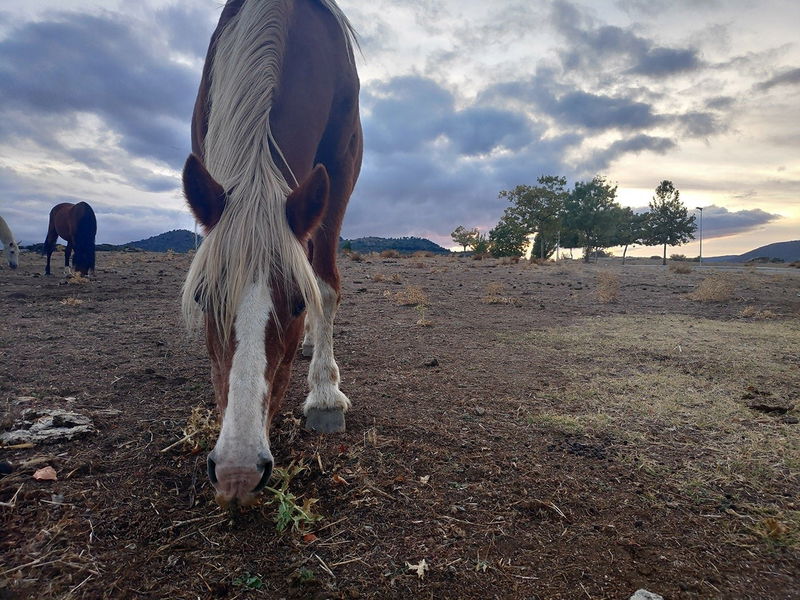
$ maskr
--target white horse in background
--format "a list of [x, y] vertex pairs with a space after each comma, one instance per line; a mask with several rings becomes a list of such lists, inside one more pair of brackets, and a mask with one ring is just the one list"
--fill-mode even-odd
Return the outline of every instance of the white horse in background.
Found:
[[16, 269], [18, 265], [19, 248], [18, 243], [14, 238], [12, 233], [9, 227], [3, 218], [0, 215], [0, 241], [3, 245], [6, 258], [11, 269]]

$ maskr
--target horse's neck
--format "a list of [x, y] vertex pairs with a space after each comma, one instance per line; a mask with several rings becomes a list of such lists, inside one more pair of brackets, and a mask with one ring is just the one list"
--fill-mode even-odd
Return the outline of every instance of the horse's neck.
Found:
[[4, 219], [0, 216], [0, 240], [6, 248], [14, 241], [14, 239], [11, 231]]

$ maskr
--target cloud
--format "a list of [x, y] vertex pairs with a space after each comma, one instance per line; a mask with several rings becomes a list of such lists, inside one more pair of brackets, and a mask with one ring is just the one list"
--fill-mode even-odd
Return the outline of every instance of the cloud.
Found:
[[731, 211], [724, 207], [712, 205], [703, 208], [703, 237], [707, 239], [725, 237], [739, 234], [756, 230], [765, 225], [783, 218], [780, 214], [772, 214], [760, 209], [754, 209]]
[[566, 150], [581, 143], [582, 136], [575, 134], [541, 137], [546, 127], [531, 117], [528, 111], [514, 106], [490, 105], [480, 97], [462, 106], [457, 103], [453, 92], [429, 78], [414, 74], [371, 83], [362, 90], [363, 122], [366, 152], [362, 173], [349, 207], [344, 226], [344, 236], [426, 234], [445, 242], [441, 234], [452, 230], [460, 219], [470, 225], [493, 226], [506, 204], [497, 197], [499, 191], [532, 180], [544, 173], [565, 173], [568, 169], [562, 161]]
[[795, 68], [783, 72], [774, 76], [768, 80], [758, 84], [758, 88], [764, 91], [772, 89], [774, 87], [784, 85], [796, 85], [800, 84], [800, 68]]
[[550, 117], [562, 128], [579, 127], [593, 131], [601, 131], [610, 129], [629, 130], [649, 129], [662, 123], [664, 118], [654, 113], [652, 105], [630, 98], [593, 93], [572, 87], [566, 82], [559, 79], [558, 73], [548, 69], [539, 69], [533, 77], [527, 80], [521, 80], [496, 84], [483, 91], [479, 96], [481, 102], [520, 103], [538, 109], [541, 113]]
[[[86, 135], [77, 119], [84, 114], [96, 116], [105, 135], [130, 155], [163, 163], [178, 169], [188, 150], [188, 128], [198, 76], [192, 68], [169, 59], [169, 48], [159, 43], [158, 37], [145, 38], [141, 33], [151, 24], [125, 22], [121, 15], [105, 12], [97, 15], [73, 13], [50, 13], [46, 20], [25, 22], [9, 32], [0, 42], [0, 117], [3, 121], [0, 142], [16, 142], [26, 140], [53, 151], [62, 151], [78, 162], [88, 158], [87, 166], [97, 166], [98, 153], [91, 156], [69, 150]], [[10, 119], [24, 112], [25, 119]]]
[[[2, 201], [2, 214], [9, 224], [18, 240], [27, 245], [43, 241], [47, 232], [49, 213], [53, 206], [62, 202], [76, 203], [82, 201], [88, 201], [95, 211], [98, 219], [98, 243], [110, 243], [119, 244], [150, 236], [171, 229], [192, 227], [193, 220], [186, 210], [181, 208], [170, 208], [160, 205], [127, 204], [116, 201], [112, 195], [105, 199], [91, 197], [52, 185], [51, 181], [60, 179], [62, 175], [47, 168], [38, 173], [23, 175], [8, 167], [0, 167], [0, 197]], [[143, 186], [159, 187], [154, 175], [143, 169], [132, 176], [144, 178]], [[95, 178], [96, 173], [88, 170], [84, 172], [87, 180]], [[71, 174], [80, 177], [81, 171]]]
[[621, 61], [628, 73], [653, 78], [662, 78], [685, 72], [699, 69], [703, 64], [696, 49], [692, 48], [676, 48], [661, 46], [650, 40], [635, 33], [632, 29], [609, 25], [598, 25], [595, 20], [572, 3], [562, 0], [553, 3], [551, 22], [570, 44], [569, 48], [561, 51], [560, 56], [565, 70], [579, 69], [585, 72], [594, 72], [601, 66], [609, 67], [605, 62], [612, 58]]
[[606, 170], [614, 160], [622, 155], [631, 153], [636, 154], [647, 151], [662, 155], [676, 147], [676, 142], [669, 138], [651, 136], [644, 134], [639, 134], [634, 136], [616, 141], [603, 150], [595, 152], [585, 166], [585, 172], [592, 174]]

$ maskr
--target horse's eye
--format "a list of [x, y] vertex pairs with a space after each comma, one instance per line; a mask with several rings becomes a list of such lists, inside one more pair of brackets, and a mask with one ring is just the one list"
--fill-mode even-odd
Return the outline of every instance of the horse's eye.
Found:
[[300, 316], [305, 310], [306, 306], [304, 301], [300, 299], [295, 305], [292, 312], [293, 316], [296, 317]]

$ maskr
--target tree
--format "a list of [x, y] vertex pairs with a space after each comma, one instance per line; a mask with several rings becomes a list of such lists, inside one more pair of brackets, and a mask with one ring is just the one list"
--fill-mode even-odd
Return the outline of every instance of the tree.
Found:
[[559, 242], [559, 234], [558, 227], [554, 226], [547, 226], [540, 234], [535, 237], [531, 251], [531, 257], [537, 257], [541, 259], [547, 259], [551, 257], [556, 250]]
[[467, 249], [467, 248], [474, 245], [479, 236], [479, 232], [477, 228], [467, 229], [462, 225], [460, 225], [451, 233], [451, 237], [456, 244], [463, 246], [464, 253]]
[[[566, 179], [560, 176], [544, 175], [537, 178], [538, 186], [519, 185], [512, 190], [504, 190], [499, 193], [499, 197], [507, 199], [513, 205], [507, 209], [508, 217], [515, 219], [525, 231], [526, 237], [532, 233], [538, 238], [557, 232], [558, 228], [557, 224], [559, 220], [567, 194], [565, 191]], [[540, 244], [540, 250], [544, 250], [546, 245]]]
[[623, 266], [625, 263], [627, 250], [629, 245], [642, 243], [644, 235], [644, 226], [646, 219], [645, 215], [634, 213], [632, 209], [628, 207], [617, 206], [614, 210], [613, 220], [614, 224], [614, 232], [611, 246], [623, 246]]
[[695, 223], [695, 217], [688, 215], [688, 210], [680, 200], [680, 194], [671, 181], [665, 179], [657, 186], [654, 196], [649, 205], [650, 209], [646, 216], [644, 238], [644, 243], [649, 246], [658, 245], [663, 245], [662, 265], [666, 265], [666, 256], [667, 246], [674, 246], [683, 244], [694, 238], [693, 234], [697, 227]]
[[472, 248], [475, 255], [480, 256], [487, 254], [491, 248], [491, 244], [489, 240], [486, 235], [481, 233], [477, 232], [476, 236], [472, 244]]
[[524, 255], [528, 242], [528, 235], [526, 229], [514, 213], [507, 208], [496, 227], [489, 232], [489, 240], [491, 244], [490, 253], [495, 257], [514, 256], [518, 257]]
[[588, 263], [593, 250], [611, 245], [614, 229], [614, 217], [619, 205], [615, 202], [617, 186], [611, 186], [602, 176], [597, 176], [588, 182], [576, 182], [572, 191], [567, 197], [564, 208], [564, 224], [567, 231], [576, 232], [580, 244], [584, 249], [584, 261]]

